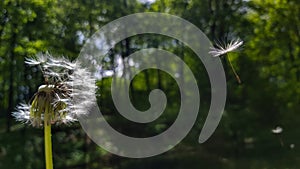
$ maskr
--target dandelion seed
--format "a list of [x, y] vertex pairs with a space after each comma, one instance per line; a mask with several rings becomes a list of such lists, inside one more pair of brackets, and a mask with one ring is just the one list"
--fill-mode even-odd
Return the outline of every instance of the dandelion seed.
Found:
[[230, 41], [228, 44], [215, 43], [217, 47], [211, 47], [209, 53], [210, 54], [214, 57], [216, 57], [227, 54], [227, 53], [232, 52], [238, 49], [243, 43], [244, 42], [239, 39], [238, 39]]
[[[243, 41], [239, 39], [238, 39], [230, 41], [228, 44], [226, 44], [216, 43], [216, 47], [211, 47], [209, 53], [210, 54], [214, 57], [218, 57], [226, 54], [228, 55], [229, 53], [234, 51], [238, 49], [243, 43]], [[241, 83], [241, 81], [233, 66], [229, 57], [227, 57], [227, 58], [232, 69], [234, 74], [235, 75], [238, 82]]]
[[28, 112], [30, 111], [30, 105], [22, 103], [18, 105], [16, 109], [18, 110], [17, 112], [13, 112], [13, 116], [15, 117], [17, 121], [19, 121], [27, 123], [30, 121], [30, 116]]
[[[78, 61], [72, 62], [65, 58], [56, 58], [47, 53], [48, 54], [39, 54], [36, 59], [29, 59], [27, 58], [25, 62], [30, 65], [39, 65], [45, 79], [45, 84], [40, 86], [38, 90], [33, 97], [32, 101], [28, 104], [21, 104], [16, 107], [16, 112], [13, 112], [13, 116], [19, 121], [26, 123], [29, 123], [33, 126], [42, 126], [45, 120], [48, 124], [52, 124], [69, 123], [75, 121], [79, 116], [86, 115], [88, 112], [90, 107], [96, 102], [95, 93], [96, 88], [95, 84], [95, 80], [87, 70], [80, 67], [80, 63]], [[75, 96], [78, 100], [74, 100]]]
[[281, 137], [280, 138], [280, 134], [283, 132], [283, 128], [279, 126], [277, 126], [277, 127], [271, 130], [271, 132], [277, 136], [279, 140], [281, 146], [284, 147], [284, 143]]
[[282, 127], [278, 126], [270, 131], [274, 134], [279, 134], [283, 132], [283, 131]]

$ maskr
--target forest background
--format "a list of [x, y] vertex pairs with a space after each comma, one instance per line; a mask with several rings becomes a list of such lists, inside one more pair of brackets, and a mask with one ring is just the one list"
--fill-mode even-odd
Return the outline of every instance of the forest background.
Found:
[[[103, 70], [114, 72], [121, 65], [126, 69], [131, 65], [126, 57], [138, 50], [151, 47], [165, 49], [181, 57], [192, 70], [197, 80], [201, 96], [201, 104], [197, 122], [187, 137], [173, 149], [158, 156], [142, 159], [133, 159], [116, 156], [102, 149], [90, 140], [78, 123], [52, 128], [54, 166], [58, 169], [94, 169], [98, 168], [113, 169], [139, 169], [162, 168], [183, 169], [187, 168], [224, 169], [298, 169], [300, 165], [300, 132], [298, 128], [300, 123], [300, 4], [299, 0], [251, 0], [163, 0], [159, 1], [109, 0], [80, 0], [76, 1], [50, 0], [41, 1], [37, 0], [1, 0], [0, 5], [0, 168], [19, 169], [39, 169], [44, 167], [43, 130], [16, 122], [11, 114], [18, 103], [28, 102], [43, 81], [42, 75], [37, 67], [30, 67], [24, 63], [24, 58], [34, 56], [40, 52], [49, 52], [54, 55], [67, 57], [73, 60], [77, 57], [86, 40], [104, 25], [123, 16], [139, 12], [160, 12], [172, 14], [183, 18], [194, 24], [206, 34], [212, 42], [217, 41], [225, 42], [238, 37], [244, 41], [243, 48], [232, 56], [233, 63], [243, 83], [238, 84], [226, 58], [222, 57], [227, 79], [227, 100], [224, 114], [216, 131], [210, 139], [202, 145], [197, 141], [210, 105], [210, 85], [206, 71], [202, 63], [188, 46], [172, 38], [158, 35], [143, 35], [127, 38], [117, 45], [103, 60]], [[167, 129], [175, 120], [180, 106], [180, 97], [175, 80], [163, 71], [149, 69], [136, 76], [130, 86], [131, 101], [138, 110], [145, 110], [149, 108], [148, 95], [151, 90], [158, 88], [164, 91], [168, 99], [168, 104], [163, 116], [148, 125], [132, 123], [120, 116], [113, 103], [110, 92], [111, 76], [105, 76], [97, 82], [99, 96], [98, 104], [106, 119], [117, 130], [130, 136], [145, 137], [160, 133]], [[282, 127], [282, 132], [278, 134], [271, 132], [275, 127]]]

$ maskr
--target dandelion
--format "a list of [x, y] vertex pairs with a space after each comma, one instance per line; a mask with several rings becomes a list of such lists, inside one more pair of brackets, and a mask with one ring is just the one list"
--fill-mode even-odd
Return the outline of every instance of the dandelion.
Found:
[[[229, 55], [229, 52], [230, 53], [237, 50], [243, 43], [243, 41], [239, 39], [238, 39], [230, 41], [228, 44], [226, 44], [216, 43], [216, 47], [211, 47], [211, 50], [209, 52], [213, 57], [217, 57], [222, 56], [226, 54]], [[241, 81], [233, 66], [229, 57], [229, 56], [227, 58], [232, 69], [234, 74], [235, 75], [238, 82], [241, 83]]]
[[45, 139], [45, 147], [46, 169], [53, 169], [52, 156], [51, 131], [51, 124], [60, 124], [64, 123], [67, 124], [75, 121], [79, 116], [86, 115], [91, 107], [96, 101], [95, 92], [96, 88], [95, 83], [95, 79], [91, 78], [91, 73], [85, 69], [80, 67], [80, 63], [78, 61], [72, 62], [65, 58], [56, 58], [47, 53], [45, 54], [40, 54], [34, 59], [27, 58], [25, 62], [29, 65], [35, 66], [39, 66], [43, 74], [45, 80], [44, 84], [40, 86], [28, 104], [19, 104], [16, 108], [17, 112], [13, 112], [13, 116], [19, 121], [30, 124], [35, 127], [44, 127]]

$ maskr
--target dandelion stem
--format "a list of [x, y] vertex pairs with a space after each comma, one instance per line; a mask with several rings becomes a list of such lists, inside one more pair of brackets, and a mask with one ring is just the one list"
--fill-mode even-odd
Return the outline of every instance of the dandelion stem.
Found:
[[52, 149], [51, 134], [51, 124], [48, 119], [49, 117], [50, 119], [49, 105], [47, 105], [45, 106], [44, 123], [44, 135], [45, 151], [46, 168], [47, 169], [53, 169], [52, 153]]
[[282, 147], [284, 147], [284, 143], [281, 137], [279, 135], [279, 141]]
[[227, 58], [230, 65], [237, 80], [240, 85], [241, 83], [241, 81], [237, 73], [234, 68], [230, 59], [229, 54], [227, 54]]

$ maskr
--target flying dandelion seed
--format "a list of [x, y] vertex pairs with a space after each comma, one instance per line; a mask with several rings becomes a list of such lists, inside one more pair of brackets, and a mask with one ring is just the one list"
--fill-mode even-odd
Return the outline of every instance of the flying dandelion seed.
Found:
[[209, 53], [210, 54], [214, 57], [218, 57], [226, 54], [230, 52], [236, 51], [243, 43], [243, 41], [239, 39], [238, 39], [230, 41], [228, 44], [215, 43], [217, 47], [211, 47], [211, 51], [210, 49]]
[[241, 83], [241, 81], [237, 73], [234, 68], [228, 55], [230, 53], [236, 51], [239, 47], [243, 45], [243, 41], [239, 39], [236, 39], [231, 41], [227, 44], [216, 43], [216, 47], [211, 47], [209, 53], [210, 54], [214, 57], [218, 57], [227, 54], [228, 57], [227, 58], [235, 76], [238, 82]]
[[[56, 124], [75, 122], [78, 116], [87, 114], [90, 107], [96, 102], [95, 93], [96, 88], [95, 83], [95, 79], [91, 78], [91, 74], [86, 70], [80, 67], [79, 61], [72, 62], [65, 58], [57, 58], [53, 57], [47, 53], [48, 54], [40, 54], [34, 59], [27, 58], [25, 62], [26, 63], [33, 66], [38, 65], [42, 72], [45, 80], [45, 84], [41, 85], [29, 104], [19, 104], [16, 109], [18, 111], [13, 112], [13, 116], [19, 121], [26, 123], [29, 123], [33, 126], [37, 127], [43, 125], [43, 121], [47, 121], [47, 123]], [[75, 102], [74, 97], [80, 98], [81, 102]]]
[[270, 131], [274, 134], [281, 134], [283, 132], [283, 128], [279, 126], [278, 126]]
[[270, 131], [272, 132], [272, 133], [276, 135], [277, 135], [278, 138], [281, 146], [283, 147], [284, 145], [284, 143], [281, 137], [280, 138], [280, 134], [283, 132], [283, 128], [279, 126], [278, 126]]

